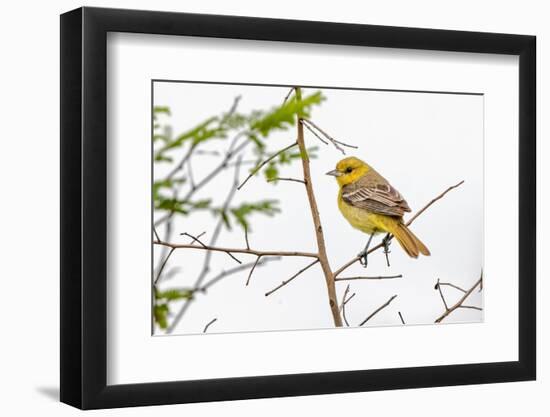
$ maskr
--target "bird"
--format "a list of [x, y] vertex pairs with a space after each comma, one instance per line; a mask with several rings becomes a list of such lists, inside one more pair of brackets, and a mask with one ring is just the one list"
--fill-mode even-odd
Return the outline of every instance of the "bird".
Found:
[[[367, 255], [369, 246], [374, 235], [381, 233], [387, 233], [393, 235], [406, 253], [413, 258], [418, 258], [419, 254], [429, 256], [430, 252], [424, 244], [405, 224], [403, 220], [403, 215], [411, 210], [407, 202], [397, 190], [381, 175], [372, 167], [360, 159], [352, 156], [343, 159], [338, 162], [335, 169], [326, 173], [326, 175], [334, 176], [339, 186], [338, 199], [338, 206], [345, 219], [355, 228], [370, 235], [365, 248], [357, 255], [365, 268], [368, 264]], [[387, 235], [382, 242], [387, 255], [389, 244], [389, 235]]]

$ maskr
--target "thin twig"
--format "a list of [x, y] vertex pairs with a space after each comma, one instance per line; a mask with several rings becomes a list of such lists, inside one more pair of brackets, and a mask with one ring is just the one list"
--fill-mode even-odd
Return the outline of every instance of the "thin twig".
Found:
[[328, 142], [321, 137], [315, 130], [306, 123], [304, 121], [303, 124], [318, 140], [319, 140], [326, 145], [329, 145], [329, 142]]
[[172, 248], [169, 252], [167, 256], [166, 256], [157, 273], [157, 275], [154, 281], [155, 286], [159, 281], [161, 277], [161, 275], [170, 257], [174, 251], [176, 249]]
[[209, 327], [219, 319], [215, 318], [213, 319], [209, 322], [208, 322], [204, 328], [203, 333], [206, 333]]
[[314, 261], [305, 267], [303, 268], [291, 277], [288, 279], [284, 281], [279, 285], [273, 289], [265, 293], [266, 297], [270, 295], [286, 285], [292, 281], [297, 277], [308, 269], [313, 266], [319, 262], [319, 259], [315, 259], [315, 261]]
[[358, 149], [358, 147], [354, 145], [348, 144], [341, 141], [335, 139], [317, 125], [312, 121], [308, 119], [302, 119], [304, 122], [314, 128], [333, 144], [335, 148], [342, 152], [344, 155], [345, 153], [344, 149], [339, 145], [350, 148], [357, 149]]
[[[221, 210], [226, 211], [234, 197], [236, 192], [236, 187], [239, 181], [240, 169], [240, 162], [242, 159], [239, 155], [235, 169], [233, 183], [227, 195]], [[179, 323], [184, 315], [192, 304], [194, 298], [185, 301], [175, 315], [174, 318], [166, 330], [167, 335], [168, 334], [172, 333]], [[208, 250], [204, 258], [202, 268], [195, 282], [194, 287], [195, 289], [200, 288], [203, 281], [210, 270], [210, 264], [212, 255], [212, 251]], [[217, 223], [209, 243], [209, 247], [215, 245], [224, 225], [223, 217], [222, 219], [221, 216]], [[196, 249], [201, 247], [193, 245]], [[228, 151], [228, 156], [231, 151]], [[234, 143], [236, 140], [234, 137]]]
[[297, 146], [297, 142], [293, 142], [293, 143], [282, 149], [278, 151], [273, 154], [268, 158], [263, 161], [253, 169], [252, 169], [250, 173], [245, 179], [237, 188], [237, 190], [240, 190], [248, 181], [251, 178], [264, 166], [269, 162], [279, 155], [283, 153], [296, 146]]
[[300, 179], [290, 178], [280, 177], [276, 177], [278, 178], [272, 178], [267, 180], [267, 182], [284, 181], [296, 182], [300, 183], [305, 184], [305, 181]]
[[[460, 186], [465, 181], [462, 181], [457, 184], [450, 187], [433, 199], [414, 215], [411, 219], [406, 222], [407, 227], [408, 226], [413, 223], [416, 218], [425, 211], [433, 204], [444, 196], [450, 191]], [[336, 277], [352, 265], [360, 260], [362, 258], [356, 256], [338, 269], [334, 273], [334, 277]], [[384, 247], [383, 243], [380, 243], [369, 250], [367, 254], [369, 254], [379, 249]], [[394, 237], [390, 236], [389, 241]]]
[[480, 307], [467, 305], [462, 305], [458, 307], [460, 308], [469, 309], [473, 309], [481, 311], [484, 310]]
[[448, 311], [449, 309], [446, 301], [442, 292], [441, 288], [439, 284], [439, 278], [435, 286], [435, 287], [439, 292], [440, 296], [445, 307], [445, 310]]
[[153, 225], [153, 232], [156, 240], [160, 240], [160, 238], [157, 232], [155, 227]]
[[288, 92], [284, 99], [282, 104], [284, 105], [286, 102], [290, 97], [294, 91], [295, 89], [293, 86]]
[[391, 298], [378, 308], [372, 313], [364, 320], [359, 324], [359, 326], [363, 326], [366, 323], [379, 312], [390, 304], [397, 296], [398, 295], [393, 295]]
[[348, 299], [347, 295], [350, 289], [350, 285], [348, 284], [344, 293], [341, 304], [340, 309], [344, 321], [347, 327], [349, 327], [349, 323], [346, 316], [346, 312], [345, 308], [346, 304], [357, 294], [353, 293]]
[[248, 228], [246, 224], [244, 227], [245, 241], [247, 249], [250, 249], [250, 246], [248, 236]]
[[253, 273], [261, 258], [261, 256], [258, 256], [251, 269], [248, 275], [245, 285], [248, 286]]
[[203, 286], [198, 289], [198, 291], [205, 292], [212, 286], [221, 280], [229, 276], [252, 267], [253, 269], [255, 268], [264, 266], [267, 263], [273, 261], [280, 260], [280, 257], [266, 257], [261, 260], [256, 262], [243, 264], [221, 272], [206, 282]]
[[[197, 242], [201, 245], [203, 249], [212, 250], [214, 250], [208, 246], [201, 241], [200, 242], [199, 238], [192, 235], [186, 232], [180, 234], [184, 235], [189, 237], [193, 239], [192, 243]], [[237, 258], [229, 251], [223, 251], [226, 253], [234, 260], [238, 263], [241, 264], [243, 263]], [[191, 247], [195, 245], [191, 244]], [[175, 245], [171, 247], [175, 248]], [[156, 243], [160, 243], [158, 242], [153, 242]]]
[[455, 310], [463, 305], [464, 302], [477, 286], [482, 284], [482, 278], [483, 280], [482, 274], [480, 277], [473, 286], [469, 289], [467, 291], [452, 307], [448, 308], [446, 306], [446, 311], [439, 317], [435, 320], [435, 323], [439, 323], [442, 321], [450, 314]]
[[206, 245], [202, 246], [191, 244], [180, 244], [158, 241], [154, 241], [153, 244], [165, 246], [176, 249], [184, 248], [189, 249], [205, 250], [217, 252], [236, 253], [240, 253], [261, 256], [280, 256], [303, 257], [307, 257], [318, 258], [318, 254], [310, 252], [290, 251], [268, 251], [240, 248], [229, 248]]
[[401, 312], [399, 311], [398, 310], [398, 314], [402, 324], [404, 325], [406, 324], [403, 317]]
[[468, 291], [454, 284], [445, 282], [438, 282], [438, 285], [441, 286], [448, 286], [456, 289], [464, 293], [465, 293]]
[[335, 281], [341, 281], [360, 280], [373, 280], [394, 279], [401, 278], [404, 276], [401, 274], [397, 275], [385, 276], [355, 276], [351, 277], [335, 278]]

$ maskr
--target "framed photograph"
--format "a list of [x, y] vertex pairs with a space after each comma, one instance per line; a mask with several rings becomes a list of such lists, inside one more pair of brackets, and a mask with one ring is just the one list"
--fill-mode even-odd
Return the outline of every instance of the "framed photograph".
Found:
[[535, 37], [531, 36], [241, 17], [91, 8], [81, 8], [61, 15], [61, 401], [85, 409], [533, 380], [536, 374]]

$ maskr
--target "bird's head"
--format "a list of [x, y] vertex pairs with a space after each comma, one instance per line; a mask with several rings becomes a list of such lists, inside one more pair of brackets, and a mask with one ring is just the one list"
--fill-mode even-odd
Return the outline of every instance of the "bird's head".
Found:
[[328, 172], [327, 171], [326, 175], [330, 175], [335, 177], [339, 185], [343, 186], [354, 182], [360, 178], [364, 175], [371, 169], [370, 166], [361, 160], [355, 157], [348, 157], [339, 161], [336, 166], [336, 169]]

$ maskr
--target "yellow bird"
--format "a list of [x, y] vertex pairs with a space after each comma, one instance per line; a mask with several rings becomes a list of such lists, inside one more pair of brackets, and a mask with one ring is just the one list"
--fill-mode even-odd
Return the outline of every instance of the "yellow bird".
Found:
[[[420, 253], [426, 256], [430, 255], [428, 248], [421, 242], [403, 222], [403, 213], [411, 211], [406, 201], [401, 195], [389, 182], [370, 166], [356, 157], [348, 157], [338, 162], [335, 169], [325, 174], [336, 177], [339, 186], [338, 201], [339, 209], [348, 222], [355, 228], [370, 235], [365, 249], [357, 255], [362, 258], [362, 265], [367, 266], [367, 254], [369, 246], [374, 235], [383, 232], [392, 234], [410, 257], [417, 258]], [[389, 241], [384, 238], [383, 243], [387, 253]]]

